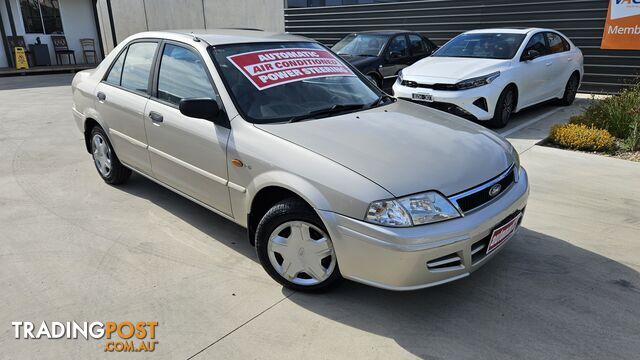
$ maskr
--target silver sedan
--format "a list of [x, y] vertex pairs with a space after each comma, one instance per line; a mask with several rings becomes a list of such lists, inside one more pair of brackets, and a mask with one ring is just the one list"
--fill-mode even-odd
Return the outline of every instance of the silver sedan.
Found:
[[489, 130], [452, 115], [393, 98], [380, 91], [360, 73], [318, 42], [295, 36], [243, 30], [210, 30], [199, 32], [146, 32], [129, 37], [114, 49], [96, 69], [80, 72], [73, 80], [74, 115], [101, 179], [112, 185], [125, 183], [133, 171], [247, 228], [249, 241], [255, 245], [261, 264], [271, 277], [288, 288], [305, 291], [326, 290], [344, 278], [387, 289], [411, 291], [465, 277], [501, 250], [506, 242], [515, 234], [522, 219], [529, 191], [527, 176], [512, 145]]

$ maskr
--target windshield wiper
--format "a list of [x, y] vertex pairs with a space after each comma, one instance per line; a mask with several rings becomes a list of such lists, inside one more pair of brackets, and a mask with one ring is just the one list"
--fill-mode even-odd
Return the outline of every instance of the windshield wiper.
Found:
[[374, 108], [382, 105], [388, 100], [392, 100], [393, 103], [394, 98], [386, 94], [383, 94], [374, 102], [370, 105], [369, 104], [368, 108]]
[[356, 110], [362, 109], [366, 106], [363, 104], [337, 104], [330, 107], [322, 109], [315, 110], [303, 115], [294, 116], [289, 119], [288, 122], [292, 123], [308, 119], [316, 118], [333, 115], [340, 113]]

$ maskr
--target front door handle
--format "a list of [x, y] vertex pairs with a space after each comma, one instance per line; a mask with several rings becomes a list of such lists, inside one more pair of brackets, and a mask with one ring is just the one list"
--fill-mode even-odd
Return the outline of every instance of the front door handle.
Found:
[[545, 65], [548, 67], [552, 65], [552, 63], [546, 63]]
[[98, 92], [96, 96], [99, 101], [105, 101], [106, 99], [106, 94], [105, 94], [102, 92]]
[[149, 118], [155, 123], [159, 123], [163, 122], [163, 117], [161, 114], [154, 111], [151, 111], [149, 114]]

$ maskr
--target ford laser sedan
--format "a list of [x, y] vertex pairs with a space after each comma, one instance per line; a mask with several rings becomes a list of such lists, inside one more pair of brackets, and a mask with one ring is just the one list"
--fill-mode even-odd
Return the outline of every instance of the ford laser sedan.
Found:
[[96, 69], [78, 73], [73, 81], [73, 113], [100, 176], [107, 184], [124, 184], [133, 171], [247, 228], [249, 237], [266, 272], [279, 283], [296, 290], [315, 291], [326, 289], [344, 278], [391, 290], [412, 290], [440, 284], [467, 276], [498, 253], [515, 233], [522, 219], [529, 191], [527, 176], [512, 145], [491, 131], [457, 117], [385, 95], [353, 67], [317, 42], [302, 37], [245, 30], [211, 30], [199, 32], [144, 32], [128, 38], [115, 48]]

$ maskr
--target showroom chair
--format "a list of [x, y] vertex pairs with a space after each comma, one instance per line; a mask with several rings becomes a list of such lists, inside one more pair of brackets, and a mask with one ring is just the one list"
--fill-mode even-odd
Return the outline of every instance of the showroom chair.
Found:
[[92, 58], [92, 63], [95, 64], [98, 62], [97, 53], [95, 46], [95, 42], [94, 39], [90, 38], [83, 38], [79, 40], [82, 48], [82, 50], [84, 61], [87, 65], [89, 63], [88, 56]]
[[62, 62], [62, 56], [66, 55], [68, 59], [68, 64], [71, 64], [71, 57], [73, 57], [74, 64], [77, 64], [74, 50], [69, 50], [67, 42], [66, 37], [62, 35], [52, 35], [51, 37], [53, 44], [56, 57], [56, 64], [60, 65]]

